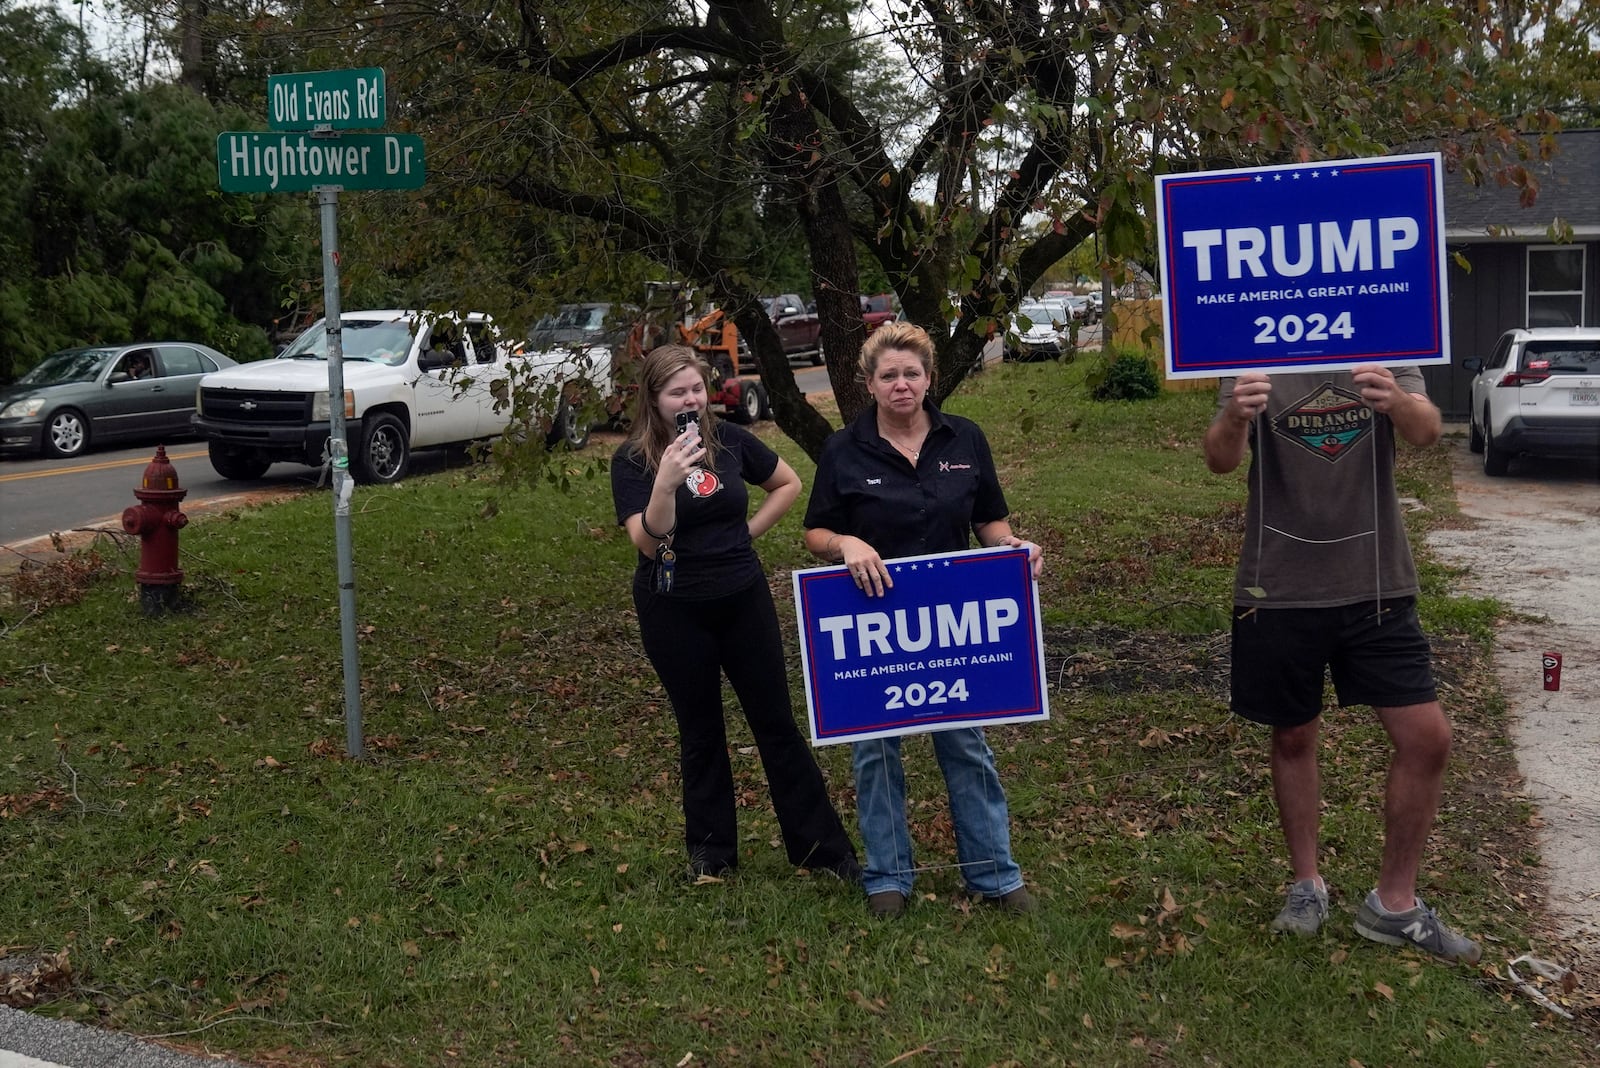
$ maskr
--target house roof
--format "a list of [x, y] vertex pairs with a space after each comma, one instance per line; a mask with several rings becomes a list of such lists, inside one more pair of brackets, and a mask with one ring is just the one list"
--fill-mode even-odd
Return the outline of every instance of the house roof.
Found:
[[[1548, 161], [1533, 159], [1524, 164], [1539, 184], [1536, 202], [1529, 208], [1520, 206], [1520, 189], [1491, 180], [1475, 188], [1458, 173], [1444, 175], [1446, 239], [1453, 242], [1496, 241], [1548, 241], [1547, 227], [1558, 217], [1572, 227], [1574, 240], [1600, 240], [1600, 129], [1567, 130], [1555, 135], [1559, 152]], [[1524, 139], [1531, 144], [1537, 138], [1530, 135]]]

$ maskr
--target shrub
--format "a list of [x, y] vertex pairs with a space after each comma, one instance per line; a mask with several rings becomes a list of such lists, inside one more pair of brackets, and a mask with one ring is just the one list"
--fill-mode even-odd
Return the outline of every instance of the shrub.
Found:
[[1151, 399], [1159, 394], [1160, 381], [1149, 359], [1141, 354], [1124, 353], [1117, 356], [1104, 371], [1099, 381], [1093, 384], [1092, 397], [1097, 401]]

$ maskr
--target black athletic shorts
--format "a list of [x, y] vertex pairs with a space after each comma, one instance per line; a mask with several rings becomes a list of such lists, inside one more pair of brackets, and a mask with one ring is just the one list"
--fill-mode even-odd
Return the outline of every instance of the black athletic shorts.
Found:
[[1292, 727], [1308, 723], [1321, 713], [1325, 671], [1330, 671], [1340, 706], [1402, 707], [1437, 700], [1437, 691], [1431, 669], [1431, 650], [1418, 620], [1414, 596], [1383, 601], [1381, 615], [1373, 602], [1325, 608], [1233, 608], [1231, 677], [1232, 711], [1246, 719], [1271, 726]]

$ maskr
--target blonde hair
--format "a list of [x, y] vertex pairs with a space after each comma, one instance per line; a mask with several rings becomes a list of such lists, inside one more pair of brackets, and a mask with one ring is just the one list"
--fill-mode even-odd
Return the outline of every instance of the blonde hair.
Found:
[[934, 358], [934, 346], [930, 335], [920, 326], [903, 320], [882, 324], [865, 340], [859, 359], [859, 368], [864, 379], [870, 381], [875, 373], [879, 360], [888, 351], [903, 351], [913, 354], [919, 359], [932, 387], [936, 382], [936, 366]]
[[[708, 362], [693, 348], [682, 344], [673, 343], [656, 347], [646, 354], [640, 366], [637, 403], [628, 440], [634, 454], [642, 456], [648, 470], [654, 471], [664, 450], [678, 435], [677, 426], [660, 412], [658, 402], [661, 392], [671, 379], [686, 368], [695, 368], [704, 382], [708, 396], [712, 393], [712, 371]], [[717, 418], [709, 406], [700, 410], [700, 434], [707, 452], [707, 466], [715, 466], [718, 447], [714, 432]]]

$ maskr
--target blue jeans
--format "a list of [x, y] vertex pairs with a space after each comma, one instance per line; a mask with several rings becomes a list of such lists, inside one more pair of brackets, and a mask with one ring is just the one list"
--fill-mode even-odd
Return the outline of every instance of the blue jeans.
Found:
[[[992, 898], [1022, 887], [1022, 873], [1010, 854], [1008, 808], [991, 751], [980, 728], [965, 728], [931, 733], [934, 749], [946, 782], [962, 875], [969, 892]], [[910, 897], [914, 871], [912, 848], [905, 810], [905, 787], [899, 736], [853, 743], [852, 750], [860, 830], [866, 854], [863, 877], [866, 894], [894, 890]]]

